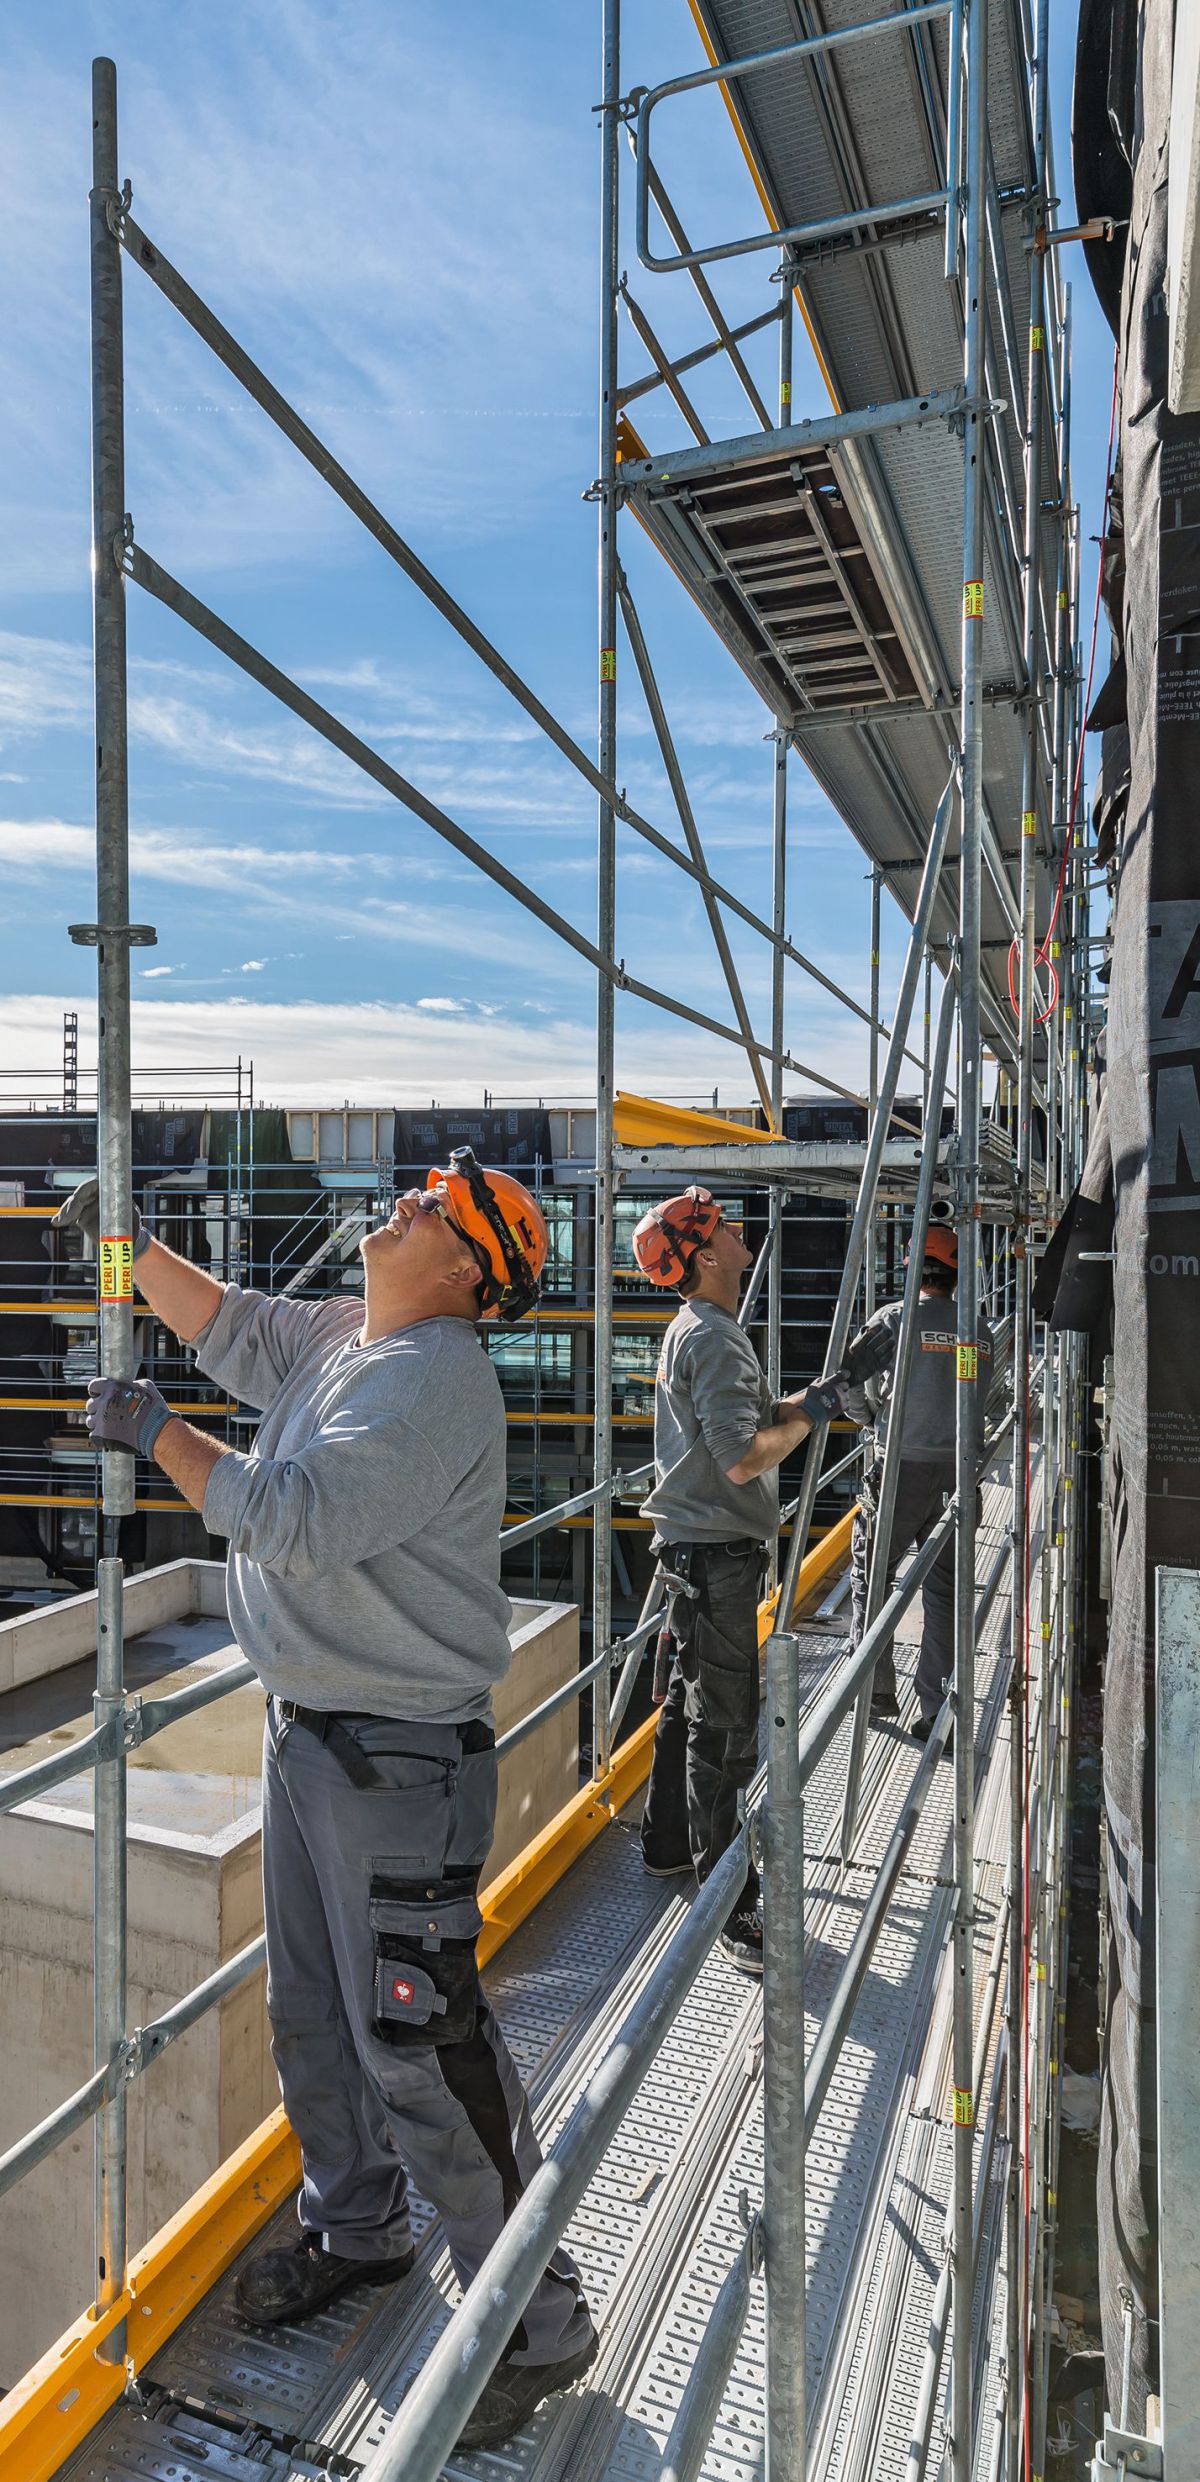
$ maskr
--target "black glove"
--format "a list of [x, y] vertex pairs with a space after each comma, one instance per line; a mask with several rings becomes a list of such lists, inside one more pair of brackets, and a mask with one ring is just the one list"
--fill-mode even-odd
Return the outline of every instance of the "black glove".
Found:
[[173, 1417], [161, 1392], [148, 1380], [126, 1382], [113, 1379], [94, 1379], [89, 1382], [85, 1423], [94, 1444], [124, 1449], [130, 1453], [149, 1457], [162, 1429]]
[[[94, 1255], [98, 1249], [100, 1228], [99, 1180], [93, 1176], [82, 1183], [66, 1198], [52, 1220], [52, 1225], [62, 1230], [77, 1229], [83, 1233]], [[148, 1245], [152, 1236], [143, 1226], [137, 1207], [132, 1205], [132, 1255], [135, 1259]]]
[[897, 1338], [894, 1330], [881, 1320], [872, 1320], [853, 1340], [848, 1348], [844, 1366], [846, 1376], [851, 1386], [860, 1387], [891, 1366], [895, 1356]]

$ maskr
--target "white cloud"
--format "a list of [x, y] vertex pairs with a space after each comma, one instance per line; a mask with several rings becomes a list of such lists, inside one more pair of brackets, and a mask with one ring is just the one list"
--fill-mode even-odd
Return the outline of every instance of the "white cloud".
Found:
[[139, 969], [139, 979], [156, 979], [171, 976], [175, 969], [168, 965], [158, 965], [147, 969]]
[[238, 969], [242, 974], [262, 972], [270, 960], [264, 958], [245, 960]]
[[462, 1004], [451, 997], [424, 997], [417, 1000], [416, 1006], [423, 1011], [451, 1014], [461, 1013]]
[[[595, 1031], [590, 1011], [541, 1014], [533, 1022], [491, 1007], [435, 1017], [408, 1003], [341, 1005], [315, 1001], [275, 1002], [226, 995], [216, 1000], [135, 1000], [132, 1013], [134, 1069], [153, 1073], [155, 1092], [169, 1099], [172, 1075], [194, 1095], [196, 1064], [212, 1065], [253, 1062], [255, 1095], [262, 1102], [288, 1107], [393, 1104], [404, 1109], [436, 1098], [447, 1106], [479, 1101], [484, 1085], [500, 1099], [587, 1100], [595, 1091]], [[734, 1047], [636, 1004], [618, 999], [617, 1083], [634, 1091], [702, 1101], [717, 1087], [724, 1102], [752, 1100], [749, 1074]], [[68, 1006], [80, 1014], [80, 1065], [88, 1072], [95, 1059], [95, 1006], [78, 995], [0, 996], [0, 1055], [15, 1074], [6, 1082], [14, 1105], [21, 1073], [41, 1082], [61, 1056], [62, 1013]], [[850, 1037], [806, 1046], [796, 1034], [796, 1049], [850, 1087], [862, 1084], [863, 1054]]]

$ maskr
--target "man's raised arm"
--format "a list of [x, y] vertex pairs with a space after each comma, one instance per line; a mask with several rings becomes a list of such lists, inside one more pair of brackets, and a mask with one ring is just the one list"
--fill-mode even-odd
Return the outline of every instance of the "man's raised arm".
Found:
[[[214, 1318], [226, 1288], [201, 1269], [161, 1245], [144, 1229], [136, 1205], [133, 1209], [133, 1273], [136, 1286], [159, 1318], [185, 1343], [191, 1343]], [[52, 1220], [59, 1228], [81, 1230], [95, 1253], [98, 1249], [100, 1218], [98, 1180], [91, 1177], [74, 1190]]]

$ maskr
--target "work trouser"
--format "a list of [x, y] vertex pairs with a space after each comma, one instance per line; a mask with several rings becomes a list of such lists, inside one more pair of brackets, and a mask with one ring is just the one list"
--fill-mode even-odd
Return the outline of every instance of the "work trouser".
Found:
[[[308, 1717], [270, 1698], [263, 1747], [263, 1863], [269, 2013], [281, 2093], [302, 2151], [301, 2225], [324, 2234], [334, 2254], [376, 2264], [409, 2247], [409, 2174], [439, 2213], [460, 2285], [471, 2282], [541, 2158], [523, 2085], [478, 1979], [474, 1944], [481, 1922], [475, 1891], [493, 1833], [497, 1769], [493, 1735], [482, 1724], [440, 1725], [354, 1716]], [[591, 2327], [574, 2262], [560, 2248], [513, 2332], [512, 2359], [539, 2365], [567, 2358], [585, 2343]]]
[[[922, 1715], [932, 1719], [941, 1709], [945, 1692], [942, 1684], [952, 1676], [954, 1667], [955, 1545], [952, 1532], [922, 1585], [923, 1631], [915, 1684]], [[929, 1462], [901, 1459], [887, 1562], [885, 1595], [891, 1592], [901, 1560], [912, 1546], [921, 1547], [943, 1514], [947, 1497], [954, 1492], [956, 1479], [954, 1457]], [[868, 1469], [852, 1531], [852, 1600], [851, 1651], [859, 1645], [864, 1634], [872, 1539], [883, 1469], [881, 1461]], [[888, 1646], [880, 1656], [874, 1675], [874, 1688], [896, 1690], [892, 1648]]]
[[[751, 1782], [758, 1760], [759, 1687], [758, 1602], [764, 1574], [764, 1551], [757, 1542], [668, 1544], [662, 1562], [696, 1589], [694, 1599], [677, 1593], [670, 1605], [673, 1655], [666, 1698], [659, 1715], [641, 1829], [643, 1853], [651, 1867], [669, 1867], [690, 1857], [701, 1884], [736, 1836], [739, 1792]], [[753, 1908], [760, 1890], [753, 1863], [735, 1909]]]

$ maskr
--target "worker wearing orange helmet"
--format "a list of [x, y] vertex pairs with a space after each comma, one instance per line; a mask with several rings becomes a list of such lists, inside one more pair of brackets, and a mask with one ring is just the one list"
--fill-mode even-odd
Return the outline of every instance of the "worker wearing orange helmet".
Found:
[[[887, 1592], [906, 1551], [925, 1542], [956, 1486], [957, 1320], [952, 1306], [957, 1291], [958, 1237], [948, 1220], [930, 1221], [925, 1238], [912, 1362], [902, 1420], [898, 1485], [886, 1565]], [[846, 1411], [858, 1424], [873, 1427], [875, 1456], [867, 1470], [852, 1536], [852, 1650], [864, 1633], [872, 1540], [888, 1432], [892, 1373], [903, 1307], [896, 1301], [880, 1309], [852, 1345], [850, 1357], [876, 1360], [874, 1373], [847, 1391]], [[915, 1683], [919, 1711], [911, 1728], [915, 1739], [926, 1743], [943, 1701], [954, 1655], [955, 1546], [951, 1537], [923, 1583], [923, 1635]], [[890, 1649], [881, 1656], [873, 1678], [871, 1712], [877, 1720], [899, 1712], [893, 1657]], [[980, 1455], [993, 1355], [991, 1332], [981, 1311], [978, 1326], [978, 1386], [972, 1392], [978, 1415]]]
[[[836, 1410], [837, 1381], [774, 1404], [753, 1345], [737, 1319], [738, 1298], [752, 1255], [707, 1189], [695, 1188], [648, 1211], [634, 1231], [634, 1257], [649, 1282], [682, 1295], [681, 1308], [666, 1332], [655, 1384], [655, 1485], [644, 1504], [656, 1527], [655, 1545], [667, 1594], [672, 1663], [659, 1719], [641, 1832], [645, 1866], [661, 1877], [694, 1870], [702, 1883], [738, 1831], [738, 1798], [757, 1765], [759, 1694], [758, 1606], [768, 1545], [779, 1525], [778, 1467], [811, 1428], [815, 1413]], [[757, 1875], [752, 1865], [720, 1944], [739, 1971], [762, 1972], [763, 1939]]]
[[[408, 2176], [439, 2210], [460, 2283], [470, 2284], [540, 2160], [523, 2086], [477, 1977], [478, 1881], [493, 1835], [497, 1770], [490, 1698], [511, 1657], [498, 1554], [506, 1475], [506, 1429], [499, 1383], [475, 1329], [480, 1318], [520, 1315], [534, 1300], [548, 1240], [537, 1200], [508, 1173], [483, 1170], [465, 1147], [363, 1239], [364, 1295], [303, 1302], [222, 1285], [136, 1230], [134, 1277], [152, 1308], [196, 1351], [199, 1369], [262, 1415], [247, 1455], [175, 1418], [149, 1383], [93, 1382], [88, 1424], [95, 1440], [152, 1456], [229, 1548], [228, 1597], [233, 1630], [268, 1692], [264, 1753], [263, 1860], [269, 2011], [282, 2094], [303, 2155], [298, 2240], [270, 2247], [242, 2269], [234, 2294], [240, 2313], [255, 2324], [296, 2323], [356, 2285], [398, 2283], [413, 2266]], [[598, 2346], [576, 2268], [561, 2249], [514, 2328], [508, 2349], [461, 2435], [463, 2448], [488, 2448], [520, 2428], [543, 2397], [582, 2376]], [[96, 1183], [69, 1199], [60, 1217], [97, 1238]]]

